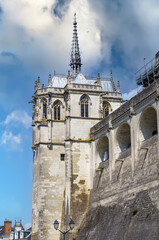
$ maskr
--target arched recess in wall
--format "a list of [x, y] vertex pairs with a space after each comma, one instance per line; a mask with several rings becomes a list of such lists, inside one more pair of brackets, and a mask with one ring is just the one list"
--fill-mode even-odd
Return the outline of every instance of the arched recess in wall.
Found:
[[116, 137], [117, 143], [119, 147], [119, 152], [122, 152], [126, 150], [131, 147], [131, 138], [130, 127], [128, 123], [124, 123], [120, 125], [117, 131]]
[[47, 99], [43, 97], [41, 100], [42, 116], [42, 118], [46, 119], [47, 117]]
[[63, 110], [62, 112], [63, 105], [61, 101], [60, 100], [56, 100], [53, 104], [53, 119], [56, 120], [63, 120]]
[[109, 140], [107, 136], [105, 136], [101, 137], [98, 141], [97, 146], [97, 154], [99, 158], [99, 162], [102, 161], [108, 160], [109, 158]]
[[102, 110], [103, 114], [103, 118], [107, 117], [111, 112], [112, 110], [112, 108], [109, 102], [107, 101], [103, 101], [102, 108], [103, 112]]
[[83, 94], [80, 98], [80, 103], [79, 101], [80, 107], [80, 116], [83, 117], [89, 117], [90, 115], [90, 110], [91, 100], [90, 98], [87, 94]]
[[148, 139], [157, 134], [157, 115], [156, 111], [153, 107], [149, 107], [145, 109], [142, 113], [139, 121], [140, 135], [139, 134], [140, 141], [144, 141], [144, 140]]

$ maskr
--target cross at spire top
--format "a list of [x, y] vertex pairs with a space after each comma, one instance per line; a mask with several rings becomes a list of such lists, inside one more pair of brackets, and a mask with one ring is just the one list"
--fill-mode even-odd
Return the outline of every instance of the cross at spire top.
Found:
[[73, 30], [72, 48], [71, 53], [70, 65], [71, 67], [71, 74], [73, 77], [77, 77], [76, 76], [80, 71], [81, 73], [81, 59], [79, 47], [78, 38], [77, 28], [76, 13], [74, 13]]

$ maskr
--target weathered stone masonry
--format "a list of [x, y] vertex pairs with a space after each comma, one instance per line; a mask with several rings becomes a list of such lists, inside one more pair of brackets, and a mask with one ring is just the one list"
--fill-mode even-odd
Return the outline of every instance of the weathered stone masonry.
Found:
[[[68, 222], [72, 217], [76, 224], [74, 232], [76, 233], [89, 207], [90, 191], [93, 185], [94, 165], [92, 165], [92, 151], [90, 133], [90, 128], [100, 121], [104, 117], [116, 109], [121, 105], [122, 100], [119, 83], [116, 91], [111, 70], [110, 78], [102, 78], [99, 73], [96, 78], [92, 77], [85, 77], [81, 72], [81, 62], [77, 35], [77, 31], [74, 31], [73, 45], [71, 56], [71, 72], [68, 71], [68, 75], [59, 75], [55, 74], [52, 79], [49, 74], [48, 87], [41, 86], [40, 77], [35, 83], [35, 91], [32, 103], [33, 103], [33, 189], [32, 220], [32, 240], [60, 240], [60, 233], [53, 228], [53, 223], [56, 218], [60, 221], [60, 227], [65, 229], [66, 224], [68, 227]], [[74, 28], [76, 28], [76, 18], [74, 21]]]
[[[92, 128], [91, 133], [93, 144], [92, 144], [95, 149], [95, 162], [96, 170], [91, 198], [90, 209], [85, 220], [81, 226], [77, 239], [88, 240], [92, 239], [99, 240], [121, 240], [138, 240], [142, 239], [147, 240], [151, 239], [155, 240], [159, 240], [159, 231], [158, 227], [159, 219], [159, 145], [158, 130], [159, 124], [158, 105], [159, 79], [152, 83], [152, 84], [119, 108]], [[100, 160], [103, 153], [103, 147], [109, 151], [109, 159], [102, 162]]]
[[35, 90], [33, 98], [33, 146], [33, 192], [32, 215], [32, 240], [60, 240], [60, 233], [54, 229], [53, 223], [56, 218], [60, 221], [60, 228], [65, 230], [69, 220], [73, 218], [76, 224], [73, 235], [69, 234], [69, 239], [76, 237], [80, 240], [135, 240], [157, 240], [158, 232], [157, 224], [158, 220], [159, 197], [159, 141], [158, 137], [159, 127], [159, 54], [156, 54], [156, 61], [150, 81], [145, 78], [147, 74], [141, 75], [138, 81], [145, 89], [123, 105], [119, 81], [116, 90], [111, 70], [110, 78], [102, 78], [99, 73], [96, 78], [84, 76], [81, 72], [81, 62], [77, 31], [76, 17], [73, 24], [74, 30], [70, 65], [71, 69], [66, 76], [54, 74], [53, 79], [49, 74], [48, 87], [41, 86], [40, 76], [35, 83]]

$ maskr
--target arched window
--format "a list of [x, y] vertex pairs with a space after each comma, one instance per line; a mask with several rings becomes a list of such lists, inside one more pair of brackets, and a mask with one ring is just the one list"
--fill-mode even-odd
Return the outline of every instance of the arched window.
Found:
[[97, 145], [97, 149], [98, 155], [101, 161], [105, 161], [109, 159], [109, 140], [107, 136], [104, 136], [100, 138]]
[[42, 118], [46, 119], [47, 117], [47, 101], [44, 97], [41, 101], [42, 111]]
[[122, 152], [126, 150], [131, 147], [131, 138], [130, 127], [128, 123], [124, 123], [120, 125], [117, 131], [116, 138], [117, 136], [117, 141], [121, 152]]
[[43, 104], [43, 118], [47, 118], [47, 105], [44, 101]]
[[89, 107], [88, 109], [89, 99], [87, 95], [83, 95], [80, 100], [81, 110], [81, 117], [88, 117], [89, 113]]
[[103, 118], [107, 117], [109, 114], [111, 110], [111, 107], [109, 103], [105, 101], [103, 103]]
[[61, 109], [62, 103], [58, 100], [54, 102], [53, 106], [54, 120], [61, 120]]
[[143, 111], [140, 118], [140, 134], [139, 136], [141, 141], [146, 140], [152, 137], [153, 136], [158, 134], [157, 131], [157, 114], [156, 110], [152, 107], [149, 107]]

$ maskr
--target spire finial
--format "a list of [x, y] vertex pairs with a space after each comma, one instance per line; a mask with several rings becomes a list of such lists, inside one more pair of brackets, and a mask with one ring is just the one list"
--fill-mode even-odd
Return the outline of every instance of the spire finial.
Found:
[[72, 42], [71, 59], [70, 58], [71, 73], [72, 77], [76, 77], [76, 76], [80, 71], [81, 73], [81, 59], [79, 47], [78, 38], [77, 28], [76, 13], [74, 13], [73, 30], [73, 38]]
[[74, 18], [73, 25], [76, 24], [77, 25], [76, 17], [76, 13], [74, 13]]

